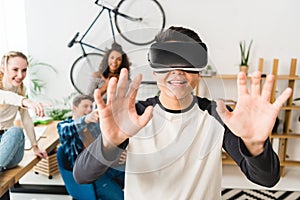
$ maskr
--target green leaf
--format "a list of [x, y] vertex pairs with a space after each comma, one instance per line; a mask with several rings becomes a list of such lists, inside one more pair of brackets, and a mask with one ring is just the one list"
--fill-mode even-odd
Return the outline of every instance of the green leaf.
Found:
[[[72, 110], [71, 112], [71, 109], [59, 109], [55, 108], [51, 110], [47, 113], [47, 116], [51, 117], [54, 120], [63, 120], [71, 116], [70, 113], [71, 115]], [[68, 113], [69, 115], [67, 115]]]
[[252, 46], [253, 41], [252, 39], [247, 49], [246, 42], [244, 41], [240, 41], [239, 46], [240, 46], [241, 56], [241, 60], [240, 65], [247, 66], [248, 64], [249, 59], [250, 55], [251, 46]]
[[26, 95], [28, 98], [28, 93], [32, 94], [33, 96], [37, 96], [41, 94], [42, 91], [45, 87], [47, 85], [45, 81], [41, 79], [38, 78], [39, 74], [39, 72], [41, 69], [41, 67], [45, 67], [50, 69], [54, 72], [57, 73], [57, 70], [51, 65], [47, 63], [38, 61], [31, 56], [29, 54], [28, 59], [28, 68], [29, 78], [30, 84], [28, 89], [27, 87]]

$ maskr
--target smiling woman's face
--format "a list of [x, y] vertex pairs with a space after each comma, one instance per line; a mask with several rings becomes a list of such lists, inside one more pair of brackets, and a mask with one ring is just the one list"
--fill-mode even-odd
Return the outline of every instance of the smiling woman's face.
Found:
[[122, 54], [120, 52], [113, 50], [110, 54], [108, 58], [108, 62], [109, 70], [110, 72], [114, 72], [118, 70], [122, 63]]
[[10, 57], [8, 60], [7, 65], [2, 65], [1, 70], [4, 75], [3, 78], [7, 81], [12, 85], [17, 87], [18, 85], [19, 87], [25, 78], [27, 73], [27, 71], [28, 65], [26, 60], [24, 58], [18, 57]]

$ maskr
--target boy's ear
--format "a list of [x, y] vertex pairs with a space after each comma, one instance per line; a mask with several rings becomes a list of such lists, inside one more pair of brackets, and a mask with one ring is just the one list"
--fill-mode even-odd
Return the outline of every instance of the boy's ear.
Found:
[[77, 108], [77, 107], [73, 105], [72, 108], [72, 112], [75, 112]]

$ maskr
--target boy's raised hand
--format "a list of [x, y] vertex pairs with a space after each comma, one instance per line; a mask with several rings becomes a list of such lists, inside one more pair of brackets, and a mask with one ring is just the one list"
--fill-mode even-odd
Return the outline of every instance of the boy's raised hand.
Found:
[[278, 97], [274, 103], [270, 103], [271, 95], [274, 81], [274, 77], [272, 74], [268, 75], [261, 91], [261, 73], [258, 71], [252, 74], [250, 88], [252, 92], [249, 92], [245, 73], [241, 72], [239, 73], [237, 78], [238, 98], [235, 109], [231, 112], [228, 111], [222, 101], [217, 101], [217, 110], [220, 116], [223, 121], [235, 135], [241, 138], [247, 147], [250, 153], [255, 156], [261, 153], [265, 142], [269, 136], [275, 123], [276, 118], [283, 104], [285, 103], [292, 93], [291, 88], [285, 89], [283, 93]]
[[107, 92], [107, 100], [106, 105], [102, 98], [101, 93], [99, 89], [95, 90], [94, 97], [97, 105], [100, 123], [104, 146], [109, 147], [116, 146], [120, 144], [125, 140], [130, 137], [134, 135], [142, 128], [148, 123], [152, 116], [153, 107], [151, 106], [147, 107], [144, 113], [140, 116], [137, 114], [135, 106], [138, 89], [142, 79], [141, 74], [134, 78], [127, 92], [128, 78], [128, 69], [122, 69], [120, 76], [118, 81], [116, 77], [112, 77], [109, 82]]
[[85, 119], [85, 123], [88, 123], [86, 124], [91, 123], [95, 123], [99, 122], [99, 119], [98, 110], [95, 110], [90, 113], [86, 115]]

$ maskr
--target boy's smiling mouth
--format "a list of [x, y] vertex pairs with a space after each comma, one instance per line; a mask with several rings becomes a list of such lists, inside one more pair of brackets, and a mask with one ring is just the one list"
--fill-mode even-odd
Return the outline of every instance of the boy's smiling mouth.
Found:
[[187, 83], [187, 81], [185, 80], [171, 80], [166, 82], [169, 84], [174, 85], [183, 85]]

